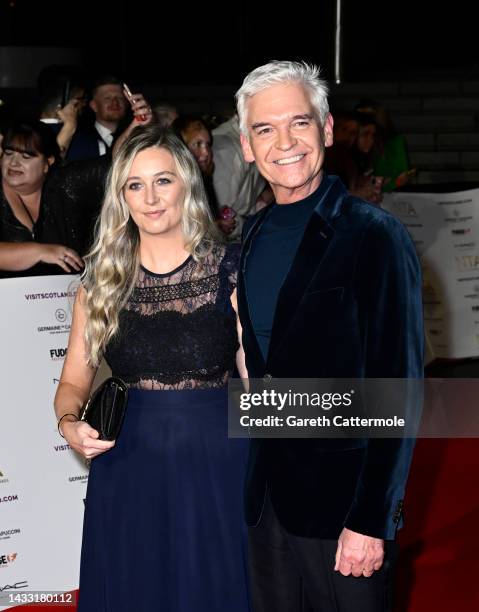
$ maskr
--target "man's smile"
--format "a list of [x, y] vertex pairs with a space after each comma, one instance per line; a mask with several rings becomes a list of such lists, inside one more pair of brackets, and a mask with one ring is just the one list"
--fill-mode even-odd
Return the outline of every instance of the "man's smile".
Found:
[[295, 163], [301, 160], [305, 155], [306, 154], [299, 154], [292, 157], [285, 158], [279, 159], [274, 161], [275, 164], [282, 165], [286, 165]]

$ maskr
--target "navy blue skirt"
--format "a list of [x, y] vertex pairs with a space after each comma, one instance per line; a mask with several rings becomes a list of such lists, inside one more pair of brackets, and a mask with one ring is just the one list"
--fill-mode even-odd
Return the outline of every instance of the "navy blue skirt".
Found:
[[124, 423], [115, 447], [92, 460], [86, 498], [80, 576], [79, 612], [226, 612], [245, 612], [250, 611], [247, 572], [246, 529], [244, 525], [242, 496], [248, 441], [227, 438], [227, 393], [225, 389], [206, 390], [158, 391], [131, 390]]

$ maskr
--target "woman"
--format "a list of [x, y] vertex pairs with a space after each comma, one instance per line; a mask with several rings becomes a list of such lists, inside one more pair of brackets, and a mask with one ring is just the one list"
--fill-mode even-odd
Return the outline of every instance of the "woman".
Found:
[[229, 216], [224, 214], [224, 210], [220, 211], [213, 183], [214, 165], [212, 143], [212, 134], [205, 122], [199, 117], [183, 115], [176, 118], [172, 124], [173, 131], [181, 138], [195, 158], [201, 171], [206, 192], [211, 211], [219, 228], [227, 235], [231, 234], [236, 225], [235, 219]]
[[351, 194], [361, 197], [374, 204], [380, 204], [382, 200], [382, 187], [384, 178], [374, 174], [374, 169], [373, 162], [377, 148], [377, 126], [373, 115], [357, 112], [358, 132], [356, 141], [352, 148], [352, 158], [356, 165], [356, 182]]
[[68, 201], [62, 198], [48, 180], [52, 167], [58, 159], [60, 152], [54, 136], [48, 127], [40, 122], [14, 123], [6, 132], [2, 142], [0, 202], [0, 277], [49, 274], [79, 271], [83, 266], [78, 250], [80, 245], [77, 228], [75, 224], [76, 215], [74, 210], [68, 208]]
[[[243, 351], [239, 349], [235, 283], [238, 254], [237, 247], [219, 245], [197, 164], [182, 142], [157, 126], [136, 129], [118, 151], [111, 170], [94, 246], [86, 259], [86, 267], [75, 304], [69, 346], [55, 402], [59, 426], [70, 446], [92, 461], [86, 503], [81, 565], [79, 612], [164, 610], [170, 612], [245, 612], [249, 609], [245, 568], [245, 545], [242, 514], [242, 484], [246, 449], [244, 440], [227, 439], [227, 397], [225, 386], [236, 359], [240, 375], [246, 376]], [[130, 391], [124, 424], [116, 442], [98, 441], [98, 432], [76, 419], [89, 394], [96, 370], [103, 354], [115, 374], [129, 385]]]
[[386, 193], [405, 185], [411, 181], [416, 173], [415, 169], [410, 169], [406, 140], [404, 136], [396, 132], [390, 114], [382, 104], [370, 99], [363, 99], [356, 106], [356, 110], [363, 115], [371, 115], [377, 124], [376, 145], [374, 159], [374, 174], [384, 177], [382, 189]]
[[[47, 274], [74, 273], [84, 268], [81, 257], [91, 243], [92, 230], [104, 195], [104, 183], [111, 161], [110, 155], [95, 159], [75, 162], [63, 167], [58, 167], [59, 149], [54, 133], [49, 126], [39, 121], [15, 122], [6, 129], [1, 145], [3, 153], [0, 160], [2, 175], [0, 191], [0, 278], [11, 276], [34, 276]], [[151, 109], [141, 94], [134, 94], [130, 102], [134, 118], [118, 140], [120, 145], [134, 127], [151, 121]]]

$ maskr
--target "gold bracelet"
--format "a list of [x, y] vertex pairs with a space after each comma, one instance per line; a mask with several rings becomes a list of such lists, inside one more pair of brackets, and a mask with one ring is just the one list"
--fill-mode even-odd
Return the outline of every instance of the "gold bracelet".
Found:
[[71, 416], [75, 417], [77, 421], [79, 420], [78, 415], [77, 415], [73, 413], [65, 413], [59, 420], [57, 424], [57, 428], [59, 433], [62, 438], [64, 438], [64, 436], [61, 431], [60, 428], [61, 421], [67, 416]]

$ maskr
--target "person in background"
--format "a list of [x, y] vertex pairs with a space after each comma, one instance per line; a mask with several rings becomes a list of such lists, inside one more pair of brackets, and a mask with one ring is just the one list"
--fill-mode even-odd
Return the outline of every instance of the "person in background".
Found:
[[113, 76], [104, 76], [97, 79], [92, 89], [92, 96], [89, 106], [95, 116], [94, 130], [92, 134], [95, 138], [98, 149], [97, 155], [102, 156], [112, 147], [114, 139], [122, 121], [125, 119], [129, 105], [123, 91], [123, 83], [117, 78]]
[[[59, 165], [59, 150], [54, 133], [49, 126], [39, 121], [15, 122], [4, 130], [1, 161], [2, 179], [0, 191], [0, 270], [3, 277], [77, 272], [81, 270], [83, 265], [81, 258], [90, 245], [95, 221], [103, 198], [105, 180], [111, 164], [111, 155]], [[133, 128], [151, 121], [151, 110], [141, 94], [134, 94], [131, 104], [134, 117], [130, 125], [119, 138], [119, 142], [126, 137]]]
[[197, 162], [200, 169], [213, 216], [220, 229], [227, 235], [231, 235], [236, 226], [236, 221], [233, 215], [230, 215], [228, 210], [219, 207], [213, 183], [214, 164], [212, 144], [212, 134], [205, 122], [199, 117], [186, 115], [182, 115], [175, 119], [171, 126], [172, 130], [181, 138], [193, 155]]
[[374, 174], [374, 162], [376, 155], [378, 144], [378, 133], [376, 121], [373, 115], [365, 113], [357, 113], [359, 124], [359, 129], [356, 141], [352, 148], [352, 156], [357, 168], [357, 174], [356, 185], [359, 187], [366, 185], [371, 184], [374, 190], [375, 198], [364, 198], [373, 203], [379, 203], [382, 198], [381, 194], [384, 181], [384, 177]]
[[61, 157], [68, 162], [83, 158], [82, 151], [85, 145], [82, 141], [82, 135], [77, 132], [79, 118], [86, 105], [87, 99], [84, 77], [79, 69], [73, 66], [59, 66], [53, 65], [42, 70], [38, 78], [38, 90], [40, 101], [40, 121], [48, 125], [55, 135], [60, 149]]
[[359, 130], [359, 120], [357, 114], [351, 111], [338, 111], [333, 114], [334, 120], [333, 134], [334, 136], [333, 144], [325, 150], [324, 168], [327, 174], [338, 176], [349, 190], [354, 189], [358, 178], [358, 169], [352, 155], [352, 150], [356, 143]]
[[155, 118], [159, 125], [165, 128], [169, 128], [173, 122], [179, 115], [177, 108], [173, 105], [167, 102], [156, 102], [153, 106], [153, 113]]
[[362, 114], [368, 114], [373, 116], [377, 125], [376, 150], [373, 161], [373, 174], [384, 178], [382, 190], [388, 192], [407, 184], [414, 178], [416, 171], [410, 167], [406, 141], [405, 137], [396, 131], [389, 113], [383, 105], [376, 101], [368, 99], [363, 99], [356, 106], [356, 111]]
[[339, 111], [334, 113], [333, 144], [325, 150], [324, 170], [328, 174], [338, 176], [351, 194], [375, 204], [382, 200], [380, 183], [375, 181], [369, 173], [366, 177], [358, 164], [357, 140], [359, 136], [361, 121], [361, 115], [353, 111]]
[[2, 143], [0, 200], [0, 277], [12, 276], [37, 275], [78, 272], [84, 267], [79, 252], [82, 247], [78, 212], [56, 187], [57, 183], [51, 179], [60, 156], [60, 152], [53, 132], [43, 122], [17, 122], [6, 129]]
[[213, 175], [213, 183], [220, 210], [226, 207], [233, 209], [236, 214], [235, 218], [237, 223], [230, 235], [231, 239], [239, 239], [245, 219], [250, 215], [269, 203], [272, 199], [272, 192], [266, 185], [265, 181], [258, 171], [255, 164], [246, 162], [241, 149], [239, 125], [237, 113], [233, 117], [213, 130], [213, 150], [215, 167]]

